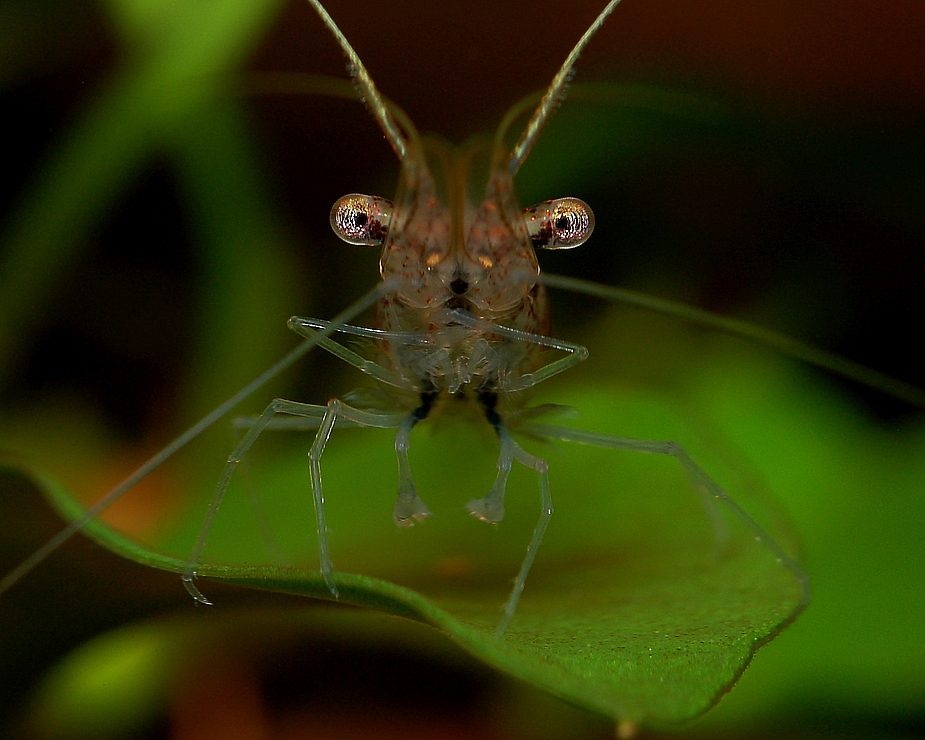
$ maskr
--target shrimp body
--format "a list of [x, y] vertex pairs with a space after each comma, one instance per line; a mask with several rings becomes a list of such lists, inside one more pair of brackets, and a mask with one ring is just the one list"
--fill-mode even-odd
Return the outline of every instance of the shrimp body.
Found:
[[[401, 185], [383, 247], [380, 268], [383, 280], [397, 288], [380, 299], [376, 309], [376, 326], [388, 333], [418, 338], [416, 342], [382, 341], [378, 363], [405, 378], [418, 393], [499, 394], [511, 388], [511, 382], [538, 367], [540, 345], [514, 340], [491, 330], [491, 325], [503, 325], [531, 335], [549, 335], [549, 311], [543, 286], [539, 282], [539, 265], [524, 216], [515, 196], [505, 153], [493, 154], [489, 142], [478, 140], [456, 152], [440, 139], [427, 137], [420, 148], [410, 148], [403, 167]], [[481, 202], [475, 203], [469, 194], [481, 190]], [[459, 322], [461, 313], [472, 319], [467, 326]], [[478, 167], [487, 161], [487, 175]], [[439, 187], [432, 169], [440, 173]]]
[[[284, 415], [317, 429], [309, 456], [321, 575], [333, 598], [338, 597], [328, 544], [320, 460], [337, 422], [394, 430], [399, 487], [392, 520], [407, 527], [432, 515], [416, 490], [409, 454], [411, 430], [450, 397], [475, 403], [495, 432], [499, 445], [496, 477], [486, 496], [468, 501], [468, 513], [488, 523], [502, 522], [508, 477], [515, 462], [536, 472], [541, 512], [495, 633], [501, 636], [514, 618], [524, 586], [553, 512], [548, 462], [522, 449], [510, 431], [611, 449], [638, 451], [673, 457], [682, 467], [710, 513], [715, 501], [723, 501], [803, 588], [802, 608], [808, 601], [808, 579], [800, 567], [675, 442], [631, 439], [536, 423], [539, 410], [523, 409], [529, 389], [589, 357], [585, 347], [549, 336], [549, 312], [535, 249], [568, 249], [584, 243], [595, 225], [589, 206], [576, 198], [559, 198], [521, 209], [512, 181], [550, 115], [562, 99], [579, 54], [620, 0], [611, 0], [574, 47], [550, 85], [512, 151], [503, 144], [516, 115], [505, 119], [492, 139], [476, 139], [456, 150], [438, 138], [420, 136], [407, 116], [381, 96], [361, 60], [318, 0], [308, 0], [345, 53], [355, 87], [403, 164], [396, 201], [354, 193], [338, 199], [329, 218], [336, 233], [350, 244], [381, 247], [380, 285], [332, 320], [292, 317], [288, 326], [308, 340], [164, 449], [1, 582], [1, 593], [90, 519], [215, 420], [313, 346], [320, 346], [391, 389], [391, 407], [352, 405], [336, 397], [323, 406], [275, 398], [259, 417], [244, 421], [248, 430], [229, 457], [182, 575], [184, 586], [199, 603], [210, 604], [194, 583], [210, 531], [235, 468], [262, 432]], [[338, 333], [374, 341], [375, 352], [366, 357], [334, 338]], [[346, 323], [375, 304], [374, 328]]]
[[[803, 587], [802, 607], [808, 601], [808, 579], [800, 567], [675, 442], [621, 438], [535, 422], [545, 408], [524, 410], [526, 391], [588, 357], [585, 347], [549, 336], [549, 313], [535, 249], [568, 249], [582, 244], [593, 232], [594, 218], [588, 205], [574, 197], [551, 200], [521, 210], [512, 181], [549, 118], [563, 98], [579, 54], [621, 0], [610, 0], [565, 59], [511, 151], [504, 148], [507, 134], [519, 115], [505, 117], [493, 139], [477, 139], [456, 150], [438, 138], [420, 136], [408, 116], [381, 95], [362, 61], [319, 0], [308, 0], [345, 54], [354, 86], [403, 165], [395, 201], [356, 193], [343, 196], [333, 206], [329, 222], [346, 243], [381, 247], [379, 286], [332, 321], [292, 316], [289, 327], [391, 389], [395, 402], [389, 407], [333, 399], [323, 406], [275, 398], [255, 420], [228, 459], [182, 576], [183, 584], [197, 602], [210, 604], [194, 583], [210, 531], [236, 466], [264, 430], [273, 426], [279, 414], [299, 418], [317, 429], [309, 454], [312, 498], [315, 510], [321, 576], [334, 599], [339, 596], [329, 552], [320, 460], [337, 423], [395, 430], [394, 444], [398, 465], [398, 490], [392, 518], [398, 526], [410, 526], [432, 515], [416, 488], [409, 454], [411, 430], [450, 397], [475, 402], [499, 440], [496, 478], [486, 495], [467, 502], [468, 513], [487, 523], [502, 522], [508, 478], [515, 462], [536, 472], [541, 512], [495, 632], [500, 638], [510, 625], [553, 512], [548, 462], [520, 447], [510, 430], [611, 449], [640, 451], [673, 457], [683, 468], [713, 519], [719, 541], [723, 537], [712, 502], [723, 501]], [[373, 360], [335, 339], [339, 333], [372, 340], [376, 347]], [[376, 304], [374, 328], [346, 323], [372, 303]], [[266, 373], [271, 375], [292, 360], [286, 358]]]
[[[503, 519], [507, 481], [515, 461], [537, 473], [542, 511], [495, 634], [502, 635], [513, 618], [525, 583], [553, 511], [547, 462], [523, 450], [507, 428], [527, 389], [587, 358], [588, 351], [579, 345], [549, 337], [549, 314], [535, 248], [574, 248], [589, 239], [595, 223], [589, 206], [575, 197], [552, 200], [521, 210], [514, 193], [513, 178], [563, 94], [579, 53], [620, 0], [611, 0], [571, 51], [512, 151], [505, 151], [504, 140], [513, 120], [505, 120], [491, 140], [475, 140], [456, 151], [436, 137], [421, 137], [405, 114], [382, 97], [363, 63], [319, 0], [308, 0], [345, 53], [355, 87], [400, 160], [402, 169], [396, 201], [354, 193], [338, 199], [329, 218], [335, 232], [347, 243], [382, 247], [375, 328], [294, 316], [288, 326], [400, 394], [399, 411], [357, 407], [334, 398], [324, 408], [277, 398], [266, 408], [231, 454], [182, 577], [185, 587], [198, 602], [209, 604], [193, 582], [208, 534], [235, 466], [260, 434], [280, 413], [319, 421], [309, 456], [322, 577], [335, 599], [338, 595], [329, 557], [320, 460], [335, 425], [341, 420], [360, 426], [394, 429], [400, 481], [392, 519], [400, 526], [408, 526], [432, 516], [414, 484], [409, 455], [411, 429], [428, 417], [441, 400], [453, 396], [475, 401], [496, 434], [500, 447], [495, 481], [485, 497], [468, 501], [467, 510], [481, 520], [496, 524]], [[373, 339], [379, 348], [372, 361], [330, 337], [334, 332]], [[547, 361], [543, 350], [558, 351], [559, 356]]]

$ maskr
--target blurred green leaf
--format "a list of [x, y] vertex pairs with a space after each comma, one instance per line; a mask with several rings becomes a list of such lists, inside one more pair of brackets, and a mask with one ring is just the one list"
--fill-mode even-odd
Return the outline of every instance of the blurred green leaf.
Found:
[[136, 624], [133, 628], [107, 635], [102, 639], [85, 645], [76, 650], [49, 675], [33, 699], [31, 714], [31, 730], [40, 737], [97, 738], [124, 736], [127, 730], [136, 728], [154, 715], [164, 702], [164, 685], [175, 662], [174, 653], [164, 631]]
[[[439, 516], [412, 531], [398, 531], [388, 522], [394, 462], [387, 435], [355, 429], [335, 434], [324, 462], [332, 551], [341, 603], [369, 607], [433, 624], [483, 661], [579, 705], [622, 720], [677, 723], [702, 713], [736, 680], [755, 650], [795, 616], [802, 595], [798, 583], [735, 519], [728, 519], [730, 541], [720, 546], [698, 499], [674, 460], [574, 446], [544, 449], [551, 461], [556, 512], [515, 618], [502, 640], [492, 635], [535, 519], [536, 483], [522, 471], [513, 477], [506, 520], [499, 527], [488, 527], [466, 516], [460, 505], [486, 487], [494, 464], [482, 429], [464, 419], [436, 419], [436, 433], [414, 435], [412, 455], [420, 490]], [[233, 486], [202, 565], [200, 586], [208, 594], [208, 579], [330, 600], [331, 596], [316, 569], [306, 566], [251, 565], [269, 559], [242, 492], [251, 486], [264, 492], [267, 516], [283, 550], [296, 558], [308, 556], [307, 469], [302, 455], [289, 450], [269, 462], [258, 457], [236, 491]], [[597, 383], [559, 388], [558, 397], [588, 411], [581, 426], [616, 429], [628, 418], [638, 420], [634, 427], [672, 428], [688, 438], [665, 396], [639, 390], [616, 393]], [[183, 568], [183, 557], [164, 555], [95, 521], [86, 532], [111, 550], [147, 565], [176, 572]], [[58, 484], [42, 478], [42, 488], [65, 516], [74, 517], [82, 510]], [[191, 520], [181, 532], [162, 540], [168, 551], [188, 549], [198, 525]], [[355, 464], [362, 454], [364, 474]], [[461, 458], [448, 451], [467, 449]]]
[[130, 61], [112, 75], [87, 106], [25, 192], [0, 238], [7, 251], [0, 279], [0, 377], [16, 355], [22, 336], [43, 318], [41, 297], [57, 286], [82, 251], [85, 238], [151, 158], [176, 138], [183, 139], [184, 128], [214, 105], [220, 94], [222, 76], [238, 66], [261, 35], [278, 8], [277, 0], [262, 2], [213, 2], [159, 4], [127, 1], [112, 4], [119, 25], [129, 38]]

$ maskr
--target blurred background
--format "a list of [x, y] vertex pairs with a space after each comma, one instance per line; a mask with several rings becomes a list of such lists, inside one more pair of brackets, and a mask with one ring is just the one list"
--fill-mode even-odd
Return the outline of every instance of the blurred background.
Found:
[[[399, 164], [362, 106], [351, 100], [268, 93], [254, 73], [291, 72], [344, 76], [343, 56], [306, 3], [271, 0], [182, 2], [6, 0], [0, 10], [0, 76], [7, 129], [0, 232], [0, 447], [5, 458], [49, 471], [89, 502], [295, 344], [284, 323], [291, 314], [330, 318], [374, 284], [378, 254], [338, 243], [327, 223], [331, 203], [349, 191], [393, 194]], [[925, 273], [925, 10], [919, 2], [752, 2], [625, 0], [579, 59], [575, 92], [554, 118], [516, 181], [524, 203], [574, 194], [593, 206], [598, 230], [581, 250], [540, 256], [544, 268], [682, 301], [780, 330], [912, 383], [925, 385], [918, 353]], [[0, 733], [28, 737], [347, 737], [351, 736], [608, 737], [611, 724], [498, 675], [423, 626], [214, 587], [230, 611], [196, 622], [175, 576], [150, 572], [75, 540], [0, 601]], [[736, 413], [701, 399], [700, 412], [728, 432], [727, 412], [749, 417], [743, 445], [775, 496], [791, 511], [815, 581], [816, 601], [808, 612], [760, 655], [733, 692], [687, 733], [697, 737], [917, 737], [925, 734], [925, 640], [922, 636], [925, 503], [921, 410], [806, 367], [786, 366], [830, 411], [828, 427], [855, 440], [841, 458], [827, 455], [833, 441], [803, 424], [796, 458], [785, 426], [766, 432], [768, 405], [799, 422], [793, 406], [748, 396], [748, 381], [731, 377], [744, 350], [675, 324], [556, 292], [553, 334], [590, 346], [588, 377], [676, 392], [706, 374], [744, 392]], [[492, 130], [510, 105], [547, 84], [602, 3], [445, 2], [332, 0], [327, 6], [383, 91], [419, 126], [456, 142]], [[110, 521], [144, 539], [186, 513], [195, 520], [234, 438], [226, 427], [178, 464], [164, 467], [112, 512]], [[99, 685], [99, 716], [78, 722], [71, 706], [57, 709], [64, 722], [36, 720], [65, 657], [84, 644], [125, 655], [122, 639], [141, 650], [127, 670], [160, 677], [114, 715], [115, 678]], [[23, 479], [0, 478], [4, 573], [55, 532], [60, 523]], [[355, 374], [318, 353], [241, 408], [256, 413], [275, 394], [318, 404], [354, 386]]]

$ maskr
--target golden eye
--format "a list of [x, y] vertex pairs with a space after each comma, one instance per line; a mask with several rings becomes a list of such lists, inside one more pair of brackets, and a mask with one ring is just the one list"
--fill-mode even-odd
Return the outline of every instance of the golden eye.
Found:
[[546, 201], [525, 209], [524, 214], [529, 232], [534, 248], [555, 249], [567, 249], [577, 247], [589, 238], [594, 228], [594, 216], [589, 206], [582, 200], [570, 197]]
[[332, 228], [339, 237], [346, 242], [353, 245], [378, 246], [383, 244], [387, 236], [393, 205], [391, 201], [375, 196], [360, 194], [350, 194], [340, 198], [331, 209], [330, 220]]

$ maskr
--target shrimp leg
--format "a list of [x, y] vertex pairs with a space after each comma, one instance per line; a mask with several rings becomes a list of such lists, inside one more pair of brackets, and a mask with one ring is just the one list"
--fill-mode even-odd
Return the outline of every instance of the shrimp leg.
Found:
[[197, 567], [200, 562], [210, 532], [235, 468], [260, 435], [279, 414], [320, 420], [314, 442], [309, 453], [313, 496], [319, 545], [320, 569], [325, 582], [332, 594], [337, 598], [338, 592], [333, 580], [328, 545], [323, 493], [320, 470], [320, 459], [327, 441], [338, 418], [344, 418], [362, 427], [395, 428], [400, 424], [404, 415], [374, 413], [355, 409], [336, 399], [329, 402], [326, 407], [295, 402], [276, 398], [252, 424], [238, 445], [228, 458], [192, 552], [183, 570], [182, 578], [185, 588], [197, 602], [207, 605], [212, 605], [194, 583]]

